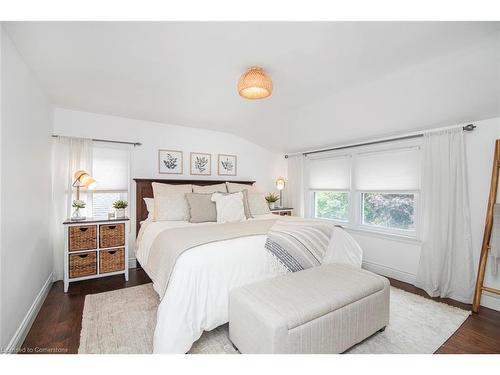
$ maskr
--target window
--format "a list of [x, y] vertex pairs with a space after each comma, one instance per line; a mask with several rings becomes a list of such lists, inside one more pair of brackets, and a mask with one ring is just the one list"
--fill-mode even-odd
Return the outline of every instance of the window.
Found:
[[113, 202], [120, 199], [129, 201], [129, 150], [128, 146], [116, 145], [105, 143], [95, 143], [93, 147], [93, 170], [92, 174], [96, 181], [96, 186], [94, 190], [90, 192], [92, 204], [92, 217], [98, 217], [105, 216], [114, 209], [112, 207]]
[[388, 147], [387, 145], [368, 148], [354, 148], [341, 151], [343, 155], [333, 153], [308, 157], [305, 167], [306, 185], [311, 193], [309, 215], [316, 218], [333, 220], [353, 229], [366, 229], [416, 237], [417, 233], [417, 224], [418, 200], [420, 184], [420, 150], [415, 140], [398, 143]]
[[369, 226], [373, 229], [387, 230], [404, 234], [414, 235], [416, 229], [415, 224], [415, 201], [419, 187], [420, 153], [418, 147], [402, 147], [398, 148], [370, 152], [361, 152], [356, 155], [354, 173], [355, 187], [360, 197], [360, 224]]
[[322, 218], [346, 222], [348, 221], [348, 192], [323, 191], [321, 192], [314, 192], [314, 216], [318, 218]]
[[113, 202], [120, 200], [128, 200], [128, 192], [119, 193], [111, 192], [103, 193], [99, 193], [93, 192], [92, 201], [92, 207], [93, 217], [97, 217], [106, 216], [112, 209]]
[[329, 156], [321, 156], [308, 160], [308, 176], [309, 186], [313, 193], [313, 217], [328, 219], [345, 223], [349, 221], [349, 193], [351, 182], [351, 158], [347, 155], [338, 155], [333, 157]]
[[389, 228], [411, 231], [415, 229], [414, 219], [415, 203], [415, 194], [409, 194], [373, 193], [362, 193], [362, 224], [371, 226]]

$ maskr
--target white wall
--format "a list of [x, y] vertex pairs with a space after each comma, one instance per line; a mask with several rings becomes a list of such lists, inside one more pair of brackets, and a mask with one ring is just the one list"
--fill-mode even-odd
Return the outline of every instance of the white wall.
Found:
[[[478, 127], [473, 131], [465, 134], [467, 168], [468, 168], [468, 185], [470, 201], [473, 248], [475, 257], [474, 269], [477, 270], [481, 248], [488, 197], [491, 178], [491, 172], [495, 140], [500, 138], [500, 117], [473, 123]], [[421, 246], [420, 242], [415, 240], [395, 239], [387, 236], [358, 231], [351, 231], [351, 233], [364, 249], [364, 267], [371, 270], [406, 282], [413, 283], [417, 272]], [[500, 310], [500, 296], [484, 293], [481, 305]], [[491, 263], [489, 258], [486, 274], [485, 285], [500, 289], [500, 273], [495, 278], [491, 272]]]
[[14, 345], [21, 344], [32, 317], [36, 315], [37, 306], [51, 282], [52, 262], [52, 252], [49, 229], [49, 202], [51, 194], [50, 177], [50, 136], [52, 129], [52, 110], [47, 98], [4, 30], [1, 37], [1, 117], [2, 126], [0, 167], [1, 183], [1, 278], [1, 331], [0, 346], [3, 350], [10, 349], [9, 344]]
[[[3, 76], [2, 71], [2, 63], [3, 41], [3, 28], [0, 22], [0, 147], [2, 143], [3, 114], [2, 89]], [[1, 213], [2, 211], [2, 170], [1, 166], [2, 164], [2, 158], [1, 147], [0, 150], [0, 283], [2, 279], [2, 221], [2, 217]], [[0, 285], [0, 345], [3, 346], [3, 331], [2, 327], [3, 307], [2, 289]], [[0, 352], [2, 352], [1, 348]]]
[[[264, 192], [274, 191], [274, 182], [277, 177], [286, 174], [286, 162], [283, 155], [269, 151], [259, 146], [231, 134], [199, 129], [124, 118], [65, 109], [55, 107], [54, 114], [54, 133], [67, 136], [139, 142], [143, 145], [132, 149], [131, 178], [199, 179], [222, 180], [255, 180], [259, 189]], [[182, 150], [184, 154], [184, 175], [179, 175], [158, 174], [158, 149]], [[212, 173], [211, 177], [193, 176], [189, 175], [189, 164], [190, 152], [203, 152], [212, 154]], [[217, 153], [226, 154], [234, 154], [238, 156], [238, 175], [234, 177], [217, 176]], [[135, 200], [135, 183], [131, 183], [132, 195], [130, 199], [130, 215], [134, 224]]]
[[[478, 126], [472, 133], [466, 135], [466, 156], [467, 160], [471, 216], [472, 230], [472, 238], [475, 257], [475, 262], [474, 264], [476, 271], [478, 266], [484, 228], [487, 203], [489, 195], [495, 140], [500, 138], [500, 118], [495, 118], [474, 123]], [[497, 276], [493, 276], [491, 272], [491, 259], [489, 257], [486, 272], [484, 285], [500, 289], [500, 271]], [[500, 310], [500, 296], [485, 292], [482, 297], [482, 305]], [[500, 201], [497, 196], [497, 203]]]

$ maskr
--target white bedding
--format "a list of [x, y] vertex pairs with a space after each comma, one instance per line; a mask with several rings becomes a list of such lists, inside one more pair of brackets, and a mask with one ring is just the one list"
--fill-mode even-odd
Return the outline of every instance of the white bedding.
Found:
[[[283, 271], [275, 267], [264, 247], [266, 235], [259, 235], [206, 244], [191, 249], [183, 253], [178, 259], [171, 276], [167, 290], [159, 306], [154, 337], [154, 353], [186, 353], [203, 332], [211, 330], [228, 321], [228, 297], [231, 289], [277, 275]], [[146, 264], [151, 246], [156, 236], [166, 229], [195, 225], [218, 225], [214, 223], [202, 223], [196, 224], [180, 221], [143, 222], [138, 238], [137, 258], [141, 264]], [[258, 216], [253, 220], [277, 218], [271, 214]]]

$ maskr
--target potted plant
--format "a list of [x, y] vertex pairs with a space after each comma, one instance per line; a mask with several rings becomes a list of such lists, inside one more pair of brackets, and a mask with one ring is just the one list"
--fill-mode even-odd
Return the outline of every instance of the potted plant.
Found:
[[118, 200], [114, 202], [113, 203], [113, 208], [115, 209], [116, 213], [116, 218], [124, 218], [125, 216], [125, 210], [128, 206], [128, 202], [124, 200]]
[[269, 193], [265, 198], [268, 204], [270, 209], [274, 209], [275, 208], [275, 204], [279, 199], [279, 195], [278, 195], [274, 193]]
[[85, 201], [81, 200], [74, 200], [72, 204], [72, 207], [76, 209], [75, 210], [72, 215], [71, 220], [76, 221], [85, 219], [85, 217], [81, 215], [80, 209], [86, 208], [85, 207], [86, 205]]

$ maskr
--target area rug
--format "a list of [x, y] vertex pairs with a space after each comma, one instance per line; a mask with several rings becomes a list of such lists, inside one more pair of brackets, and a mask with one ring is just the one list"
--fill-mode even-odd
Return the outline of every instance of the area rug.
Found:
[[[79, 352], [88, 354], [95, 353], [153, 353], [153, 335], [156, 322], [156, 313], [158, 305], [158, 298], [150, 283], [139, 286], [86, 296], [83, 313]], [[391, 287], [390, 322], [385, 331], [374, 335], [347, 351], [350, 354], [371, 354], [412, 353], [429, 354], [434, 353], [460, 326], [469, 316], [470, 312]], [[206, 333], [194, 344], [189, 353], [194, 354], [237, 354], [228, 337], [228, 325], [226, 324]]]

